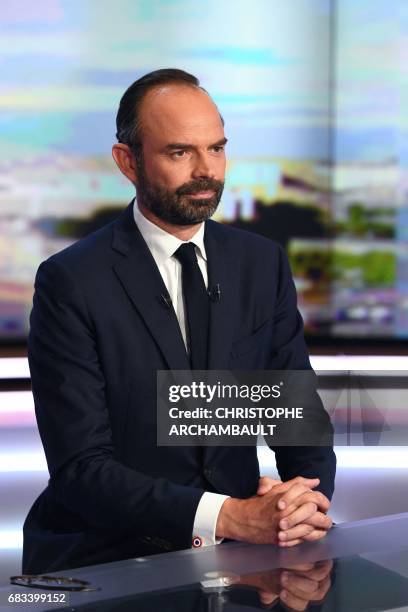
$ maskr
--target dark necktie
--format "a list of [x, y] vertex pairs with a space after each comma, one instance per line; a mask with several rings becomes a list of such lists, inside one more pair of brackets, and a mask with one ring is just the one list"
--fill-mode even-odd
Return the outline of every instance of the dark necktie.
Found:
[[180, 246], [176, 251], [174, 255], [182, 265], [182, 281], [184, 301], [186, 313], [185, 319], [187, 323], [187, 335], [192, 369], [203, 370], [207, 368], [208, 335], [209, 321], [209, 299], [202, 274], [199, 267], [195, 251], [195, 247], [193, 243], [189, 242]]

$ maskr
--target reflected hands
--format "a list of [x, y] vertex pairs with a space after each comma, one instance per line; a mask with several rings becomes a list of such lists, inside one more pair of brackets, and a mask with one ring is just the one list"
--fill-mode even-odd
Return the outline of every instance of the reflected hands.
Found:
[[288, 608], [300, 611], [305, 610], [310, 603], [318, 603], [323, 601], [331, 586], [330, 574], [333, 566], [331, 559], [312, 563], [307, 563], [291, 567], [247, 574], [239, 577], [233, 584], [255, 587], [258, 591], [262, 605], [270, 607], [279, 600]]

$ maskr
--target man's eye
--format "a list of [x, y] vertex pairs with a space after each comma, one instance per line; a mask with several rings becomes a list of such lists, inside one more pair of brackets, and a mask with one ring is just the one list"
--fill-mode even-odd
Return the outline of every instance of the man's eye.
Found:
[[181, 158], [185, 156], [187, 152], [186, 150], [178, 150], [173, 152], [172, 155], [173, 158]]
[[225, 145], [220, 145], [218, 146], [214, 146], [213, 149], [214, 152], [218, 153], [223, 151], [225, 147], [223, 146]]

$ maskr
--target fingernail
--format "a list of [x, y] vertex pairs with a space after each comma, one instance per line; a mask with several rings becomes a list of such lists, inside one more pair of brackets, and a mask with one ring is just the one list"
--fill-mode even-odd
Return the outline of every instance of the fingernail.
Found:
[[278, 503], [278, 508], [283, 510], [284, 509], [286, 508], [286, 503], [282, 500], [281, 499]]
[[280, 523], [280, 527], [285, 530], [286, 528], [287, 530], [289, 525], [287, 520], [282, 520]]
[[287, 596], [287, 592], [284, 590], [282, 590], [280, 594], [281, 599], [282, 598], [286, 598]]
[[285, 532], [279, 532], [278, 535], [279, 539], [284, 540], [285, 540], [287, 536]]

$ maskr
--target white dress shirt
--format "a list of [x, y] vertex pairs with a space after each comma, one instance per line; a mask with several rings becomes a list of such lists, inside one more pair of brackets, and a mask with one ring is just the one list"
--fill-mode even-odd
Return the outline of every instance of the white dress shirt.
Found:
[[[150, 250], [165, 284], [175, 310], [184, 342], [188, 352], [184, 306], [182, 288], [182, 265], [173, 255], [180, 245], [185, 242], [160, 228], [147, 219], [140, 211], [135, 200], [133, 207], [135, 222], [142, 236]], [[193, 527], [192, 542], [194, 547], [218, 544], [222, 540], [215, 538], [215, 532], [217, 520], [221, 507], [228, 496], [210, 492], [205, 492], [201, 498], [197, 508]], [[199, 267], [202, 273], [206, 288], [208, 284], [207, 261], [204, 243], [204, 224], [203, 222], [191, 240], [194, 244]]]

